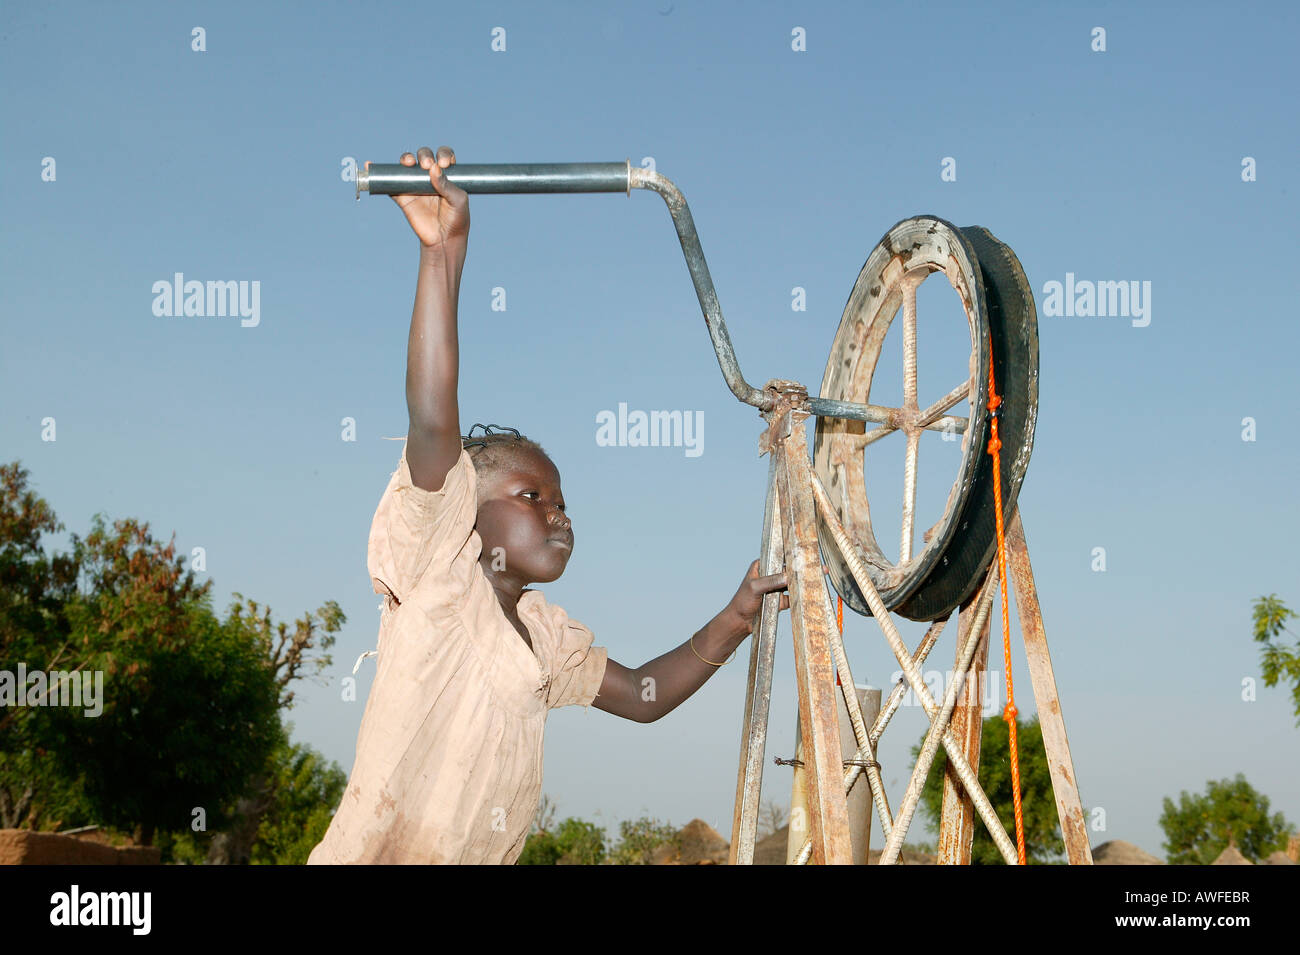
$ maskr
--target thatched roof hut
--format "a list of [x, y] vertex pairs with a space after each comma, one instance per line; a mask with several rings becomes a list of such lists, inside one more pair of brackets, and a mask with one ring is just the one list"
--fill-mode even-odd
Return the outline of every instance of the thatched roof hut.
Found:
[[703, 865], [728, 864], [729, 842], [704, 821], [696, 818], [678, 832], [677, 846], [665, 845], [656, 850], [651, 858], [651, 865]]
[[1234, 843], [1230, 843], [1214, 861], [1211, 865], [1254, 865], [1236, 847]]
[[1129, 842], [1122, 840], [1111, 840], [1092, 848], [1093, 864], [1098, 865], [1164, 865], [1164, 861]]

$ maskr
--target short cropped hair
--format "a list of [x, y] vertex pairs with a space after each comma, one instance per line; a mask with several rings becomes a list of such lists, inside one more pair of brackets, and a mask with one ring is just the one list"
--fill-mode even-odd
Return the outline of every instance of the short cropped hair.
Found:
[[[483, 425], [476, 422], [470, 429], [469, 434], [461, 436], [462, 448], [468, 452], [473, 462], [477, 477], [482, 481], [517, 460], [521, 451], [535, 451], [550, 460], [550, 456], [540, 444], [524, 436], [516, 429], [503, 427], [493, 424]], [[484, 428], [483, 434], [474, 435], [474, 428]]]

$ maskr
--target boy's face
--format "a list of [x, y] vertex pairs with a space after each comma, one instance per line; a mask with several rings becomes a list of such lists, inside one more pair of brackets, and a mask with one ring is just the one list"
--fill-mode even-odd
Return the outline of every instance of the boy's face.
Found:
[[563, 573], [572, 552], [574, 538], [571, 523], [562, 510], [564, 503], [558, 470], [548, 458], [530, 449], [522, 449], [510, 461], [479, 484], [476, 528], [483, 543], [481, 561], [488, 576], [498, 582], [524, 587], [531, 583], [555, 581]]

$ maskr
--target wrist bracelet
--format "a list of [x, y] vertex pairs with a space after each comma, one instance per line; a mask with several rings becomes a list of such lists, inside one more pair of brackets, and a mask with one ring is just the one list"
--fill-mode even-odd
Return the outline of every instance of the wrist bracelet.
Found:
[[705, 663], [715, 667], [719, 667], [728, 663], [733, 659], [737, 651], [734, 648], [731, 655], [726, 660], [721, 663], [715, 663], [704, 658], [695, 650], [693, 642], [694, 640], [694, 635], [691, 636], [690, 641], [691, 649], [700, 660]]

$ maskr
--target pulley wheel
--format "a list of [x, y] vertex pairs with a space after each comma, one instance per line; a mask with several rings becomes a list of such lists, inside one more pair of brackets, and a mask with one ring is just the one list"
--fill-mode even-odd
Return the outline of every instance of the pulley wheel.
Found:
[[[820, 393], [821, 397], [874, 405], [884, 423], [818, 417], [814, 445], [814, 467], [887, 609], [913, 620], [931, 620], [947, 615], [976, 590], [996, 552], [996, 511], [992, 458], [989, 454], [988, 369], [992, 361], [1000, 405], [1001, 475], [1004, 518], [1012, 513], [1031, 453], [1037, 406], [1038, 345], [1036, 312], [1031, 288], [1014, 253], [980, 226], [960, 228], [931, 215], [905, 219], [892, 228], [868, 257], [849, 298], [834, 341]], [[954, 381], [945, 396], [923, 408], [917, 404], [917, 371], [925, 366], [917, 353], [917, 287], [934, 272], [942, 272], [962, 304], [970, 350], [966, 381]], [[865, 476], [872, 463], [871, 446], [880, 440], [905, 442], [901, 529], [897, 562], [887, 558], [873, 530]], [[961, 436], [961, 462], [940, 519], [916, 540], [915, 517], [920, 435], [927, 429]], [[887, 333], [901, 307], [903, 323], [903, 399], [900, 406], [872, 395], [872, 381]], [[869, 607], [824, 523], [819, 521], [820, 546], [834, 587], [853, 610], [869, 616]]]

